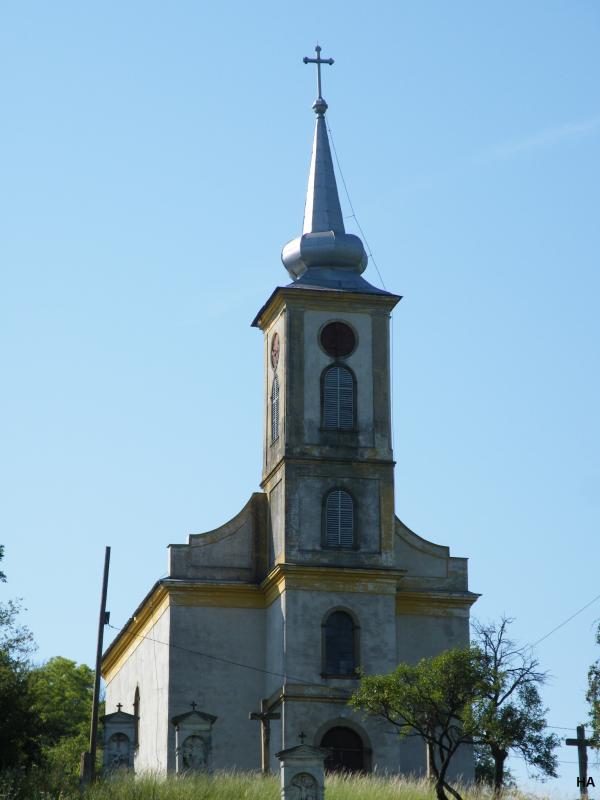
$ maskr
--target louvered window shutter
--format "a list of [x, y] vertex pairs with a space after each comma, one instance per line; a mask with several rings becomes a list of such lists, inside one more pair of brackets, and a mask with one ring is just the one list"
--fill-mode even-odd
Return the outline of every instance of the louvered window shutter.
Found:
[[273, 444], [279, 437], [279, 383], [277, 375], [275, 374], [272, 385], [271, 402], [271, 440]]
[[330, 547], [352, 548], [354, 541], [354, 505], [351, 495], [342, 490], [334, 490], [327, 496], [325, 514], [325, 523], [326, 527], [325, 538], [326, 545]]
[[328, 429], [351, 430], [354, 426], [354, 384], [351, 372], [343, 366], [333, 366], [326, 372], [323, 382], [323, 427]]

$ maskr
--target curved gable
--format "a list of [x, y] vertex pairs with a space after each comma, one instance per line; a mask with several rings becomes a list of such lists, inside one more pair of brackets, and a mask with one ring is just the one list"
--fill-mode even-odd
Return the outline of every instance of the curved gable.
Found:
[[186, 545], [169, 545], [169, 577], [184, 579], [225, 580], [237, 580], [252, 581], [256, 580], [262, 563], [267, 523], [266, 496], [262, 493], [253, 493], [250, 499], [239, 513], [219, 528], [200, 534], [190, 534]]

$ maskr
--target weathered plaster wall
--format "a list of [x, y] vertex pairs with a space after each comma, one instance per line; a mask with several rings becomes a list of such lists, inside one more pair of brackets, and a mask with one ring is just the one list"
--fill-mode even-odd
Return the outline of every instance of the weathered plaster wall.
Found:
[[342, 592], [287, 590], [286, 594], [286, 670], [294, 676], [294, 683], [299, 678], [305, 681], [351, 689], [357, 685], [357, 680], [325, 680], [321, 678], [322, 666], [322, 649], [321, 645], [322, 625], [328, 612], [336, 608], [346, 609], [353, 614], [360, 628], [360, 661], [366, 672], [386, 672], [395, 667], [395, 595], [352, 592]]
[[397, 656], [398, 662], [404, 662], [415, 665], [420, 658], [435, 656], [449, 648], [467, 646], [469, 642], [469, 622], [468, 611], [448, 611], [446, 615], [404, 614], [398, 615], [396, 627], [397, 635]]
[[265, 610], [265, 667], [271, 674], [264, 675], [264, 699], [269, 697], [283, 684], [286, 664], [285, 654], [286, 650], [285, 612], [286, 604], [286, 598], [285, 593], [276, 598]]
[[357, 411], [358, 445], [364, 447], [373, 447], [373, 412], [372, 347], [371, 317], [365, 313], [318, 311], [307, 310], [304, 315], [304, 440], [305, 444], [318, 444], [322, 441], [321, 430], [321, 377], [323, 370], [335, 360], [322, 349], [319, 342], [320, 330], [329, 322], [342, 321], [350, 325], [356, 333], [358, 342], [355, 351], [348, 357], [343, 359], [343, 364], [353, 371], [356, 379], [357, 391], [356, 403]]
[[[172, 606], [172, 638], [187, 649], [172, 648], [170, 669], [171, 681], [171, 717], [188, 711], [193, 700], [198, 703], [198, 710], [218, 717], [212, 728], [212, 748], [211, 761], [213, 769], [256, 769], [259, 765], [260, 725], [248, 719], [249, 712], [260, 710], [260, 701], [265, 695], [265, 672], [240, 667], [228, 662], [235, 662], [255, 667], [259, 670], [265, 669], [265, 614], [264, 609], [179, 606]], [[217, 656], [220, 660], [192, 654], [189, 650]]]
[[167, 608], [154, 626], [149, 629], [115, 676], [106, 684], [106, 712], [115, 712], [117, 703], [122, 703], [124, 712], [133, 713], [134, 692], [139, 686], [140, 700], [139, 746], [133, 763], [137, 773], [147, 770], [163, 772], [170, 767], [167, 741], [169, 733], [169, 649], [164, 643], [169, 641], [169, 631], [170, 609]]

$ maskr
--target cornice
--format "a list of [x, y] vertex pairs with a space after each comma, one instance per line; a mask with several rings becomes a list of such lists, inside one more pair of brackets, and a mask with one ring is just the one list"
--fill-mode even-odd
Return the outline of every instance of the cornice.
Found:
[[432, 616], [468, 616], [470, 608], [481, 595], [468, 591], [456, 592], [445, 590], [432, 590], [422, 591], [399, 591], [396, 595], [396, 614], [408, 614]]
[[366, 311], [389, 314], [398, 302], [402, 299], [400, 295], [386, 294], [382, 295], [341, 290], [316, 289], [305, 289], [293, 287], [277, 287], [260, 310], [253, 321], [251, 326], [264, 330], [269, 327], [273, 320], [281, 311], [284, 306], [292, 304], [310, 310], [330, 309], [333, 303], [337, 308], [346, 306], [355, 310], [359, 307]]

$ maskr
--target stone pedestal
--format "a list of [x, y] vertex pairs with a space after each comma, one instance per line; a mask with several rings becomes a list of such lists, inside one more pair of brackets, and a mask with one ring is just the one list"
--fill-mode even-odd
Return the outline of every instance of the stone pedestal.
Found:
[[193, 771], [210, 771], [211, 743], [211, 728], [218, 717], [194, 710], [193, 711], [174, 717], [172, 721], [176, 728], [176, 770], [178, 774]]
[[134, 747], [136, 716], [123, 712], [119, 708], [117, 712], [103, 716], [104, 729], [103, 746], [104, 750], [103, 765], [105, 771], [110, 771], [118, 769], [132, 769], [134, 765]]
[[328, 754], [326, 750], [302, 744], [279, 752], [275, 756], [280, 760], [281, 780], [281, 800], [324, 800], [324, 761]]

